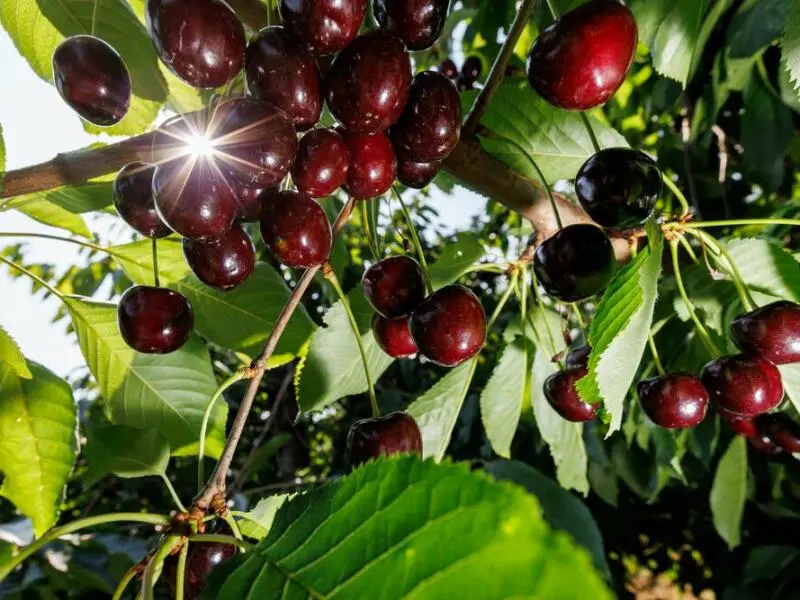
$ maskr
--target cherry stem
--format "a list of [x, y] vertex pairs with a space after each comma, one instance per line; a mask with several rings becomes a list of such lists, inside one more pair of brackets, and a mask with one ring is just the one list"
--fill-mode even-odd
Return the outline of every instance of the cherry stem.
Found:
[[376, 262], [380, 260], [380, 256], [376, 236], [376, 232], [372, 230], [371, 223], [368, 212], [367, 200], [362, 200], [360, 203], [360, 216], [373, 258]]
[[181, 541], [181, 536], [175, 534], [171, 534], [166, 537], [164, 541], [157, 549], [151, 558], [144, 572], [142, 583], [141, 593], [143, 600], [154, 600], [154, 588], [162, 573], [164, 560], [171, 554], [173, 550]]
[[64, 295], [49, 283], [23, 266], [0, 255], [0, 261], [17, 270], [25, 275], [46, 289], [56, 297], [63, 301], [64, 299]]
[[172, 498], [176, 506], [181, 513], [186, 513], [187, 510], [181, 501], [179, 496], [177, 492], [166, 474], [162, 473], [160, 476]]
[[[535, 271], [531, 271], [532, 283], [533, 287], [537, 290], [536, 296], [537, 304], [543, 315], [544, 315], [546, 309], [543, 302], [542, 295], [538, 290], [538, 281], [536, 277]], [[554, 356], [558, 353], [555, 339], [549, 326], [545, 318], [543, 321], [550, 343], [550, 355]], [[544, 345], [543, 340], [534, 326], [534, 334], [540, 344]]]
[[502, 310], [510, 297], [517, 287], [517, 283], [519, 279], [519, 275], [515, 272], [510, 279], [507, 288], [501, 297], [487, 324], [487, 331], [491, 329], [500, 315]]
[[680, 216], [682, 218], [689, 214], [690, 208], [687, 200], [685, 196], [673, 181], [664, 173], [662, 173], [662, 179], [667, 186], [675, 196], [681, 206], [682, 211]]
[[124, 593], [128, 586], [139, 573], [139, 565], [136, 564], [128, 570], [119, 582], [112, 596], [112, 600], [122, 600]]
[[667, 373], [664, 368], [660, 359], [659, 355], [652, 332], [648, 333], [648, 343], [653, 359], [653, 361], [659, 374], [663, 376]]
[[433, 286], [430, 277], [427, 263], [417, 230], [410, 213], [401, 195], [396, 188], [396, 186], [392, 186], [392, 190], [400, 205], [403, 215], [408, 227], [414, 248], [422, 268], [427, 290], [429, 294], [433, 292]]
[[97, 11], [99, 0], [94, 0], [93, 7], [91, 25], [91, 30], [90, 32], [93, 37], [95, 35], [96, 21]]
[[[751, 294], [748, 286], [724, 245], [720, 244], [716, 239], [702, 231], [698, 230], [688, 232], [698, 238], [705, 247], [711, 250], [718, 265], [724, 268], [728, 273], [746, 310], [752, 310], [756, 307], [756, 303]], [[728, 266], [723, 266], [721, 258], [724, 258]]]
[[158, 266], [157, 238], [152, 238], [152, 261], [154, 281], [154, 287], [160, 287], [160, 282]]
[[754, 225], [773, 226], [779, 225], [796, 226], [800, 226], [800, 219], [775, 219], [770, 218], [766, 219], [740, 219], [730, 220], [708, 221], [690, 222], [682, 224], [675, 224], [677, 228], [690, 230], [691, 229], [697, 229], [717, 227], [730, 227]]
[[226, 522], [231, 529], [234, 537], [238, 540], [243, 540], [243, 536], [236, 520], [229, 510], [226, 510], [225, 514], [222, 517]]
[[184, 600], [185, 575], [189, 544], [185, 543], [181, 548], [178, 559], [175, 588], [176, 588], [175, 595], [175, 600]]
[[189, 541], [193, 543], [199, 542], [208, 543], [220, 543], [234, 545], [246, 552], [251, 552], [255, 550], [255, 545], [232, 536], [217, 534], [197, 534], [190, 537]]
[[553, 0], [546, 0], [549, 9], [552, 16], [554, 20], [558, 20], [560, 16], [559, 12], [556, 7]]
[[589, 119], [585, 112], [580, 112], [579, 114], [584, 125], [589, 135], [591, 142], [596, 153], [599, 153], [601, 150], [599, 143]]
[[90, 242], [85, 241], [73, 238], [48, 234], [28, 232], [0, 232], [0, 237], [12, 237], [35, 238], [46, 239], [71, 243], [96, 251], [103, 252], [114, 256], [114, 253], [109, 249]]
[[572, 302], [571, 306], [573, 310], [573, 314], [575, 315], [578, 326], [581, 332], [582, 337], [587, 341], [587, 335], [585, 322], [581, 313], [580, 308], [577, 302]]

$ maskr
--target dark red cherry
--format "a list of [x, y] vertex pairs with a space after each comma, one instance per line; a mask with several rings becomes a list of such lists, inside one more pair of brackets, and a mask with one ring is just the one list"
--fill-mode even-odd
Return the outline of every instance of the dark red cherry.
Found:
[[783, 396], [783, 388], [780, 372], [772, 363], [760, 357], [739, 354], [715, 359], [704, 366], [702, 374], [702, 381], [715, 405], [721, 408], [739, 415], [754, 416], [767, 412], [779, 404]]
[[588, 373], [584, 367], [574, 367], [559, 371], [547, 377], [545, 381], [543, 390], [546, 399], [552, 408], [563, 418], [572, 422], [585, 422], [593, 419], [596, 415], [598, 405], [584, 402], [577, 393], [576, 383]]
[[211, 572], [222, 562], [233, 557], [238, 553], [235, 545], [215, 542], [211, 543], [200, 542], [190, 544], [187, 559], [184, 594], [185, 600], [198, 600], [206, 584], [207, 579]]
[[442, 61], [436, 70], [452, 80], [454, 80], [458, 77], [459, 73], [458, 69], [456, 65], [452, 60], [448, 58]]
[[424, 50], [431, 47], [439, 38], [443, 30], [447, 16], [450, 0], [373, 0], [373, 13], [376, 21], [380, 27], [390, 30], [397, 34], [410, 50]]
[[567, 110], [587, 110], [605, 103], [621, 86], [633, 61], [638, 40], [638, 30], [633, 14], [625, 5], [615, 0], [593, 0], [568, 12], [541, 33], [530, 48], [527, 66], [528, 78], [531, 86], [552, 105]]
[[759, 434], [747, 439], [752, 448], [759, 452], [768, 456], [776, 456], [781, 454], [785, 451], [778, 444], [767, 435]]
[[755, 422], [759, 432], [767, 437], [784, 450], [791, 453], [800, 453], [800, 425], [784, 413], [770, 413], [756, 417]]
[[230, 179], [227, 182], [231, 187], [235, 194], [237, 206], [237, 219], [243, 222], [256, 222], [260, 220], [262, 195], [266, 190], [277, 191], [277, 188], [265, 188], [246, 185], [236, 180]]
[[415, 76], [411, 85], [406, 107], [401, 117], [392, 129], [391, 135], [399, 154], [409, 159], [419, 162], [429, 162], [446, 158], [457, 144], [460, 138], [461, 112], [460, 100], [457, 88], [449, 78], [434, 71], [424, 71]]
[[348, 458], [351, 466], [355, 467], [363, 463], [381, 456], [388, 456], [401, 453], [422, 454], [422, 437], [418, 425], [412, 416], [404, 412], [395, 412], [385, 416], [361, 420], [356, 422], [352, 425], [347, 438]]
[[390, 319], [408, 316], [425, 299], [426, 287], [425, 280], [422, 268], [417, 261], [410, 257], [400, 255], [383, 259], [366, 270], [362, 279], [362, 285], [365, 296], [376, 311], [383, 316]]
[[656, 162], [644, 153], [628, 148], [609, 148], [600, 151], [588, 159], [579, 170], [575, 182], [576, 193], [584, 209], [594, 221], [605, 227], [629, 228], [641, 225], [651, 214], [662, 188], [662, 176]]
[[280, 12], [284, 25], [302, 41], [307, 49], [317, 54], [333, 54], [345, 49], [355, 39], [366, 12], [367, 0], [280, 0]]
[[161, 238], [170, 234], [170, 229], [163, 223], [156, 210], [152, 190], [152, 184], [155, 167], [141, 162], [134, 162], [123, 167], [116, 176], [113, 186], [113, 202], [120, 217], [130, 226], [142, 235], [151, 238]]
[[566, 302], [577, 301], [601, 292], [609, 283], [615, 272], [616, 264], [613, 247], [607, 235], [599, 228], [590, 224], [576, 224], [565, 227], [543, 242], [536, 250], [534, 260], [534, 270], [539, 282], [551, 296]]
[[243, 26], [234, 12], [221, 0], [146, 0], [145, 13], [147, 28], [154, 45], [162, 60], [173, 73], [190, 85], [196, 88], [214, 88], [227, 84], [242, 68], [246, 43]]
[[138, 352], [163, 354], [172, 352], [178, 349], [188, 341], [193, 327], [193, 314], [191, 305], [187, 299], [179, 293], [168, 289], [148, 286], [134, 286], [125, 291], [121, 296], [118, 307], [118, 325], [120, 333], [127, 345]]
[[466, 58], [466, 59], [462, 66], [460, 74], [462, 81], [470, 86], [477, 81], [481, 74], [482, 68], [482, 64], [480, 58], [476, 56], [471, 56]]
[[800, 305], [786, 301], [778, 301], [739, 316], [730, 325], [731, 338], [743, 352], [759, 355], [776, 365], [780, 365], [800, 362]]
[[568, 352], [565, 360], [567, 368], [580, 367], [588, 368], [589, 356], [590, 358], [591, 347], [587, 345], [583, 345], [573, 349]]
[[373, 134], [354, 134], [345, 136], [345, 140], [349, 150], [350, 160], [346, 182], [344, 188], [351, 196], [364, 199], [380, 195], [387, 191], [393, 183], [397, 174], [397, 159], [391, 141], [384, 131]]
[[407, 318], [391, 319], [387, 319], [376, 313], [373, 317], [371, 327], [376, 341], [379, 347], [390, 356], [394, 358], [402, 358], [411, 356], [417, 353], [418, 349], [410, 333], [409, 322]]
[[280, 262], [286, 266], [298, 268], [309, 268], [320, 265], [328, 259], [332, 241], [331, 227], [324, 211], [317, 202], [309, 197], [294, 191], [284, 191], [279, 193], [267, 193], [262, 201], [261, 232], [265, 244]]
[[296, 158], [291, 170], [292, 181], [300, 192], [315, 198], [327, 196], [332, 194], [345, 183], [350, 163], [350, 151], [344, 138], [338, 132], [328, 129], [315, 129], [304, 136], [300, 141]]
[[245, 57], [245, 78], [249, 93], [272, 104], [286, 113], [299, 131], [313, 127], [320, 118], [323, 103], [321, 77], [315, 57], [298, 43], [284, 27], [272, 26], [261, 30], [255, 38], [248, 44]]
[[248, 235], [239, 224], [235, 224], [223, 236], [209, 240], [191, 240], [185, 237], [182, 242], [184, 255], [189, 266], [195, 275], [205, 284], [223, 290], [228, 290], [244, 282], [254, 269], [256, 259], [254, 246]]
[[717, 406], [716, 408], [722, 419], [726, 424], [734, 433], [750, 438], [759, 435], [757, 426], [753, 417], [745, 416], [730, 412]]
[[384, 130], [397, 121], [404, 109], [408, 96], [411, 80], [411, 70], [409, 54], [401, 40], [392, 34], [384, 31], [377, 31], [359, 36], [355, 41], [338, 55], [331, 66], [326, 78], [327, 101], [332, 114], [349, 133], [371, 133]]
[[438, 290], [426, 298], [412, 313], [410, 320], [411, 334], [421, 353], [431, 361], [442, 366], [451, 367], [464, 362], [479, 352], [486, 338], [486, 317], [479, 299], [468, 289], [459, 285], [449, 285]]
[[416, 189], [423, 189], [433, 181], [441, 168], [441, 161], [425, 162], [415, 162], [398, 156], [397, 163], [397, 180], [405, 186]]
[[88, 35], [77, 35], [64, 39], [55, 50], [52, 59], [55, 85], [63, 100], [85, 120], [99, 126], [110, 126], [118, 122], [126, 115], [129, 108], [131, 95], [131, 77], [122, 59], [115, 49], [101, 39]]
[[689, 428], [698, 425], [705, 417], [708, 408], [709, 396], [702, 383], [699, 379], [688, 373], [681, 372], [651, 378], [640, 381], [637, 385], [637, 390], [642, 408], [653, 423], [663, 428]]

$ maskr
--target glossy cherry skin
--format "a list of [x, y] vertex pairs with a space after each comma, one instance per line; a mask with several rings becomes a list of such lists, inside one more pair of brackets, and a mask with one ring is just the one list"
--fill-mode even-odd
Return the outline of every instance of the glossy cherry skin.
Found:
[[591, 347], [587, 345], [581, 346], [571, 350], [567, 353], [565, 361], [567, 368], [582, 367], [586, 368], [588, 365], [591, 349]]
[[459, 285], [450, 285], [437, 290], [425, 299], [412, 313], [410, 320], [411, 334], [421, 353], [432, 362], [447, 367], [452, 367], [462, 363], [479, 352], [485, 340], [486, 334], [486, 317], [479, 299], [468, 289]]
[[626, 6], [615, 0], [593, 0], [565, 14], [541, 33], [530, 48], [527, 66], [528, 79], [531, 86], [552, 105], [567, 110], [587, 110], [605, 103], [621, 86], [633, 61], [638, 40], [638, 30], [633, 14]]
[[436, 69], [441, 73], [452, 80], [454, 80], [458, 77], [459, 73], [458, 69], [454, 61], [448, 58], [442, 61]]
[[177, 292], [168, 289], [149, 286], [133, 286], [122, 294], [118, 307], [118, 326], [120, 333], [127, 345], [138, 352], [162, 354], [172, 352], [183, 346], [190, 338], [193, 326], [193, 313], [191, 305], [185, 297]]
[[332, 240], [331, 226], [324, 211], [318, 203], [309, 197], [294, 191], [285, 191], [278, 193], [266, 193], [263, 202], [260, 228], [264, 243], [280, 262], [286, 266], [298, 268], [309, 268], [320, 265], [329, 258]]
[[264, 188], [256, 186], [251, 186], [243, 184], [237, 180], [229, 179], [227, 182], [231, 187], [235, 194], [237, 207], [237, 220], [244, 222], [259, 222], [261, 213], [261, 202], [264, 192], [268, 190], [277, 191], [277, 188]]
[[149, 238], [161, 238], [170, 234], [170, 229], [163, 223], [156, 210], [152, 192], [152, 184], [155, 167], [141, 162], [134, 162], [123, 167], [116, 176], [113, 186], [113, 202], [120, 217], [130, 226], [139, 233]]
[[298, 43], [284, 27], [272, 26], [261, 30], [255, 38], [248, 44], [245, 56], [245, 79], [249, 93], [272, 104], [286, 113], [299, 131], [313, 127], [319, 120], [323, 104], [322, 85], [318, 66], [315, 57]]
[[778, 444], [767, 435], [760, 434], [747, 439], [752, 448], [757, 451], [768, 456], [776, 456], [780, 455], [785, 451]]
[[391, 319], [387, 319], [376, 313], [373, 317], [371, 326], [376, 342], [383, 351], [393, 358], [403, 358], [415, 355], [418, 351], [416, 344], [411, 336], [408, 318]]
[[576, 383], [588, 373], [585, 367], [574, 367], [559, 371], [547, 377], [544, 383], [543, 391], [548, 404], [563, 418], [572, 422], [584, 422], [592, 420], [596, 415], [598, 405], [584, 402], [577, 393]]
[[380, 27], [390, 30], [397, 34], [410, 50], [418, 51], [430, 48], [439, 38], [443, 30], [448, 12], [450, 0], [373, 0], [373, 13], [376, 21]]
[[777, 365], [800, 362], [800, 305], [786, 301], [778, 301], [739, 316], [730, 325], [731, 336], [738, 347], [744, 352], [758, 355]]
[[583, 208], [595, 222], [605, 227], [629, 228], [641, 225], [651, 214], [662, 188], [662, 176], [656, 162], [644, 153], [628, 148], [609, 148], [600, 151], [588, 159], [579, 170], [575, 182], [576, 193]]
[[188, 551], [185, 579], [184, 600], [198, 600], [206, 584], [207, 579], [212, 570], [222, 562], [233, 557], [238, 553], [235, 545], [219, 543], [200, 543], [191, 543]]
[[353, 424], [348, 434], [347, 443], [348, 459], [353, 468], [363, 463], [381, 456], [388, 456], [401, 453], [422, 455], [422, 437], [418, 425], [412, 416], [404, 412], [396, 412], [380, 417], [360, 420]]
[[127, 113], [130, 103], [132, 85], [130, 75], [121, 57], [114, 48], [101, 39], [88, 35], [77, 35], [64, 39], [55, 50], [52, 59], [55, 85], [63, 100], [85, 120], [99, 126], [110, 126], [119, 122]]
[[471, 56], [466, 58], [466, 59], [462, 66], [460, 73], [461, 78], [464, 83], [471, 85], [476, 82], [480, 76], [482, 69], [481, 59], [476, 56]]
[[350, 160], [346, 182], [343, 187], [352, 196], [363, 199], [377, 196], [386, 192], [391, 186], [397, 176], [397, 158], [391, 141], [385, 131], [372, 134], [356, 134], [344, 136], [349, 150]]
[[300, 39], [307, 49], [316, 54], [333, 54], [345, 49], [355, 39], [367, 9], [367, 0], [280, 0], [280, 12], [284, 25]]
[[576, 224], [565, 227], [543, 242], [536, 250], [534, 258], [534, 270], [539, 282], [551, 296], [566, 302], [572, 302], [597, 294], [607, 286], [615, 272], [616, 262], [613, 247], [609, 239], [601, 229], [591, 224]]
[[772, 441], [784, 450], [791, 453], [800, 453], [800, 425], [795, 421], [783, 413], [771, 413], [758, 416], [755, 420], [756, 425], [760, 433], [767, 436]]
[[426, 287], [424, 275], [421, 267], [417, 261], [410, 257], [400, 255], [383, 259], [366, 270], [362, 279], [362, 285], [365, 296], [375, 310], [384, 317], [391, 319], [408, 316], [425, 299]]
[[402, 113], [407, 101], [411, 82], [411, 68], [409, 55], [402, 41], [391, 33], [378, 31], [360, 36], [335, 58], [326, 78], [327, 102], [332, 114], [348, 132], [365, 134], [384, 130], [397, 121]]
[[191, 240], [184, 237], [182, 244], [185, 258], [193, 273], [206, 285], [223, 290], [229, 290], [244, 282], [250, 275], [254, 268], [256, 260], [254, 245], [247, 234], [240, 225], [234, 224], [223, 236], [209, 240]]
[[296, 158], [291, 170], [292, 181], [300, 192], [315, 198], [331, 195], [346, 182], [350, 161], [350, 150], [345, 140], [338, 132], [328, 129], [315, 129], [304, 136], [300, 141]]
[[214, 88], [227, 84], [242, 68], [246, 43], [243, 26], [234, 12], [221, 0], [146, 0], [145, 15], [148, 32], [161, 59], [174, 74], [195, 88]]
[[457, 88], [449, 78], [435, 71], [426, 71], [416, 75], [413, 80], [404, 112], [392, 129], [392, 138], [399, 155], [417, 162], [428, 162], [445, 159], [457, 144], [460, 138], [461, 112], [460, 100]]
[[718, 407], [716, 407], [722, 419], [733, 432], [744, 437], [750, 438], [760, 435], [753, 417], [739, 415]]
[[405, 186], [416, 189], [422, 189], [429, 185], [435, 178], [441, 167], [441, 161], [425, 162], [417, 162], [409, 160], [403, 157], [398, 157], [397, 162], [397, 180]]
[[709, 401], [709, 396], [701, 381], [691, 374], [682, 372], [654, 377], [640, 381], [637, 385], [637, 390], [642, 408], [652, 422], [661, 427], [673, 429], [694, 427], [703, 421], [707, 412]]
[[704, 366], [702, 374], [702, 382], [716, 406], [739, 415], [754, 416], [764, 413], [776, 407], [783, 397], [783, 389], [780, 371], [771, 363], [761, 357], [739, 354], [715, 359]]

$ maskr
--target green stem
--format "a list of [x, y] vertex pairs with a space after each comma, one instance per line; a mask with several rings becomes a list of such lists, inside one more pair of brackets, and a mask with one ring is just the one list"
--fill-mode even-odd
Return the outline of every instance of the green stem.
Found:
[[[538, 289], [538, 281], [536, 277], [535, 271], [531, 270], [532, 284], [536, 292], [536, 298], [538, 306], [544, 318], [545, 307], [542, 299], [542, 295]], [[549, 339], [551, 349], [550, 354], [552, 357], [558, 354], [556, 343], [551, 330], [545, 318], [542, 319]], [[534, 334], [540, 344], [544, 347], [544, 341], [539, 334], [539, 333], [534, 326]], [[586, 341], [588, 344], [588, 337]]]
[[235, 538], [239, 540], [243, 540], [243, 537], [237, 522], [233, 515], [230, 511], [226, 511], [226, 513], [222, 516], [231, 529]]
[[558, 20], [560, 16], [559, 11], [558, 11], [556, 6], [555, 5], [554, 0], [547, 0], [547, 4], [552, 16], [554, 20]]
[[652, 332], [650, 332], [648, 336], [648, 342], [649, 346], [653, 359], [655, 365], [657, 370], [660, 375], [665, 375], [666, 373], [659, 356]]
[[185, 575], [189, 545], [189, 543], [185, 543], [181, 548], [178, 559], [175, 588], [176, 588], [175, 595], [176, 600], [184, 600]]
[[720, 257], [724, 258], [727, 263], [727, 267], [725, 267], [735, 286], [745, 309], [749, 311], [755, 308], [756, 304], [743, 277], [724, 246], [717, 241], [714, 237], [709, 235], [702, 231], [692, 231], [691, 234], [695, 236], [708, 248], [715, 252], [715, 258], [718, 265], [723, 266]]
[[42, 286], [61, 300], [64, 301], [64, 295], [49, 283], [26, 268], [0, 255], [0, 261], [17, 270], [24, 274]]
[[174, 534], [170, 534], [158, 548], [150, 560], [145, 570], [142, 585], [141, 594], [144, 600], [154, 600], [154, 588], [162, 572], [165, 559], [171, 554], [173, 550], [181, 541], [181, 536]]
[[152, 242], [152, 262], [154, 281], [154, 287], [160, 287], [160, 282], [158, 266], [157, 240], [157, 239], [153, 237]]
[[718, 357], [720, 353], [710, 336], [697, 315], [693, 304], [687, 295], [681, 273], [678, 255], [678, 246], [677, 241], [673, 240], [670, 243], [670, 247], [674, 272], [679, 292], [702, 341], [712, 357]]
[[800, 219], [780, 219], [769, 218], [765, 219], [742, 219], [726, 220], [710, 221], [690, 222], [677, 226], [681, 229], [698, 229], [716, 227], [731, 227], [753, 225], [775, 226], [776, 225], [800, 226]]
[[96, 21], [97, 11], [99, 0], [94, 0], [92, 13], [91, 28], [90, 33], [93, 37], [95, 35]]
[[580, 112], [579, 114], [584, 125], [589, 135], [591, 142], [596, 153], [600, 153], [601, 148], [595, 134], [590, 121], [588, 117], [584, 112]]
[[190, 542], [196, 543], [200, 542], [213, 543], [221, 543], [233, 545], [246, 552], [251, 552], [255, 549], [255, 545], [240, 539], [231, 536], [216, 534], [196, 534], [189, 538]]
[[699, 260], [691, 245], [685, 237], [681, 235], [678, 239], [681, 245], [687, 253], [691, 258], [695, 264], [699, 264]]
[[48, 234], [28, 232], [0, 232], [0, 237], [12, 237], [35, 238], [66, 242], [78, 245], [92, 250], [106, 253], [113, 256], [114, 254], [111, 250], [90, 242], [68, 237]]
[[125, 591], [130, 583], [134, 580], [138, 572], [138, 565], [135, 565], [127, 571], [118, 584], [112, 596], [112, 600], [121, 600]]
[[392, 186], [392, 190], [399, 203], [406, 222], [409, 229], [413, 244], [423, 270], [428, 293], [432, 293], [433, 289], [432, 283], [429, 275], [427, 262], [425, 258], [423, 249], [415, 226], [409, 211], [401, 195], [396, 188], [396, 186]]
[[584, 341], [588, 341], [585, 322], [581, 313], [580, 308], [576, 301], [571, 304], [575, 316]]
[[487, 324], [487, 331], [491, 329], [499, 316], [507, 301], [516, 288], [519, 276], [515, 273], [510, 280], [506, 290], [500, 299]]
[[663, 181], [675, 196], [680, 204], [682, 209], [681, 218], [685, 217], [690, 212], [690, 208], [686, 197], [673, 181], [666, 174], [662, 173], [662, 179]]
[[187, 510], [181, 501], [179, 496], [176, 491], [174, 487], [165, 473], [161, 473], [161, 478], [164, 483], [174, 502], [176, 506], [181, 513], [187, 513]]
[[371, 252], [375, 261], [379, 261], [380, 257], [375, 236], [375, 232], [372, 231], [371, 222], [369, 218], [367, 201], [363, 200], [360, 203], [361, 219]]

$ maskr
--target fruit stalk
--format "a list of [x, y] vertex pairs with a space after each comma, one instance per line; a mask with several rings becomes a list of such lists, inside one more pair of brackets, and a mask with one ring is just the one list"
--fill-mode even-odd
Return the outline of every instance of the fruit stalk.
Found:
[[433, 292], [433, 288], [428, 269], [428, 266], [420, 240], [411, 216], [396, 186], [392, 186], [392, 190], [397, 199], [400, 204], [402, 212], [406, 221], [419, 262], [422, 268], [427, 290], [429, 294]]

